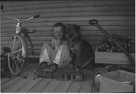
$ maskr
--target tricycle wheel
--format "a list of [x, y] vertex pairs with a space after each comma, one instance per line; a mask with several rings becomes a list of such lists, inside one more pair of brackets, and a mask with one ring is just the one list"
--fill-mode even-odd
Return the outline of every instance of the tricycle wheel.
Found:
[[12, 42], [11, 46], [10, 50], [11, 49], [10, 53], [8, 53], [8, 66], [10, 71], [12, 75], [19, 75], [22, 70], [24, 66], [25, 60], [25, 58], [27, 54], [25, 53], [27, 53], [26, 48], [26, 44], [22, 37], [20, 36], [14, 36], [13, 42]]

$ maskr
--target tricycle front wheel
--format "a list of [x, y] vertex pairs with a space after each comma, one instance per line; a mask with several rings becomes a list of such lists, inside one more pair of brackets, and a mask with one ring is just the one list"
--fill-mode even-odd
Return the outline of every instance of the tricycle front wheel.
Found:
[[26, 54], [27, 56], [27, 51], [26, 44], [22, 37], [20, 36], [14, 36], [14, 38], [10, 48], [11, 48], [10, 54], [9, 52], [8, 55], [8, 66], [10, 71], [12, 75], [16, 75], [20, 74], [20, 73], [22, 70], [24, 66], [25, 60]]

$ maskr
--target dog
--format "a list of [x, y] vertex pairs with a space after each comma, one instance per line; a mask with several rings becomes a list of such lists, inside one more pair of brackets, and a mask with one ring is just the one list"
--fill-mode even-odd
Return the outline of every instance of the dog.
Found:
[[91, 44], [87, 42], [87, 41], [82, 38], [80, 31], [80, 26], [79, 26], [75, 24], [67, 24], [65, 27], [65, 34], [64, 32], [66, 39], [67, 39], [70, 50], [72, 52], [73, 56], [72, 61], [74, 66], [79, 69], [81, 68], [85, 68], [88, 64], [92, 66], [93, 66], [94, 61], [93, 63], [94, 58], [93, 60], [94, 56], [94, 52], [93, 52]]

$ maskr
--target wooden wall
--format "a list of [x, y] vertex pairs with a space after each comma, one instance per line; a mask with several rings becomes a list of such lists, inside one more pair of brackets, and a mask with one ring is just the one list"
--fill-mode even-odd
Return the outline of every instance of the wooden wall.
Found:
[[[105, 35], [94, 26], [89, 26], [88, 21], [92, 19], [96, 19], [99, 20], [99, 24], [110, 34], [116, 33], [127, 37], [135, 38], [135, 0], [68, 0], [55, 0], [57, 1], [51, 0], [46, 0], [44, 1], [11, 1], [2, 2], [0, 3], [4, 5], [4, 11], [5, 9], [6, 13], [15, 17], [22, 18], [26, 18], [32, 16], [36, 14], [40, 14], [40, 17], [31, 21], [23, 23], [23, 26], [27, 27], [29, 29], [36, 29], [37, 32], [34, 34], [30, 34], [31, 38], [34, 45], [34, 49], [36, 53], [36, 56], [39, 56], [40, 50], [43, 44], [50, 41], [50, 40], [53, 36], [52, 29], [53, 24], [57, 22], [61, 22], [66, 24], [69, 23], [74, 23], [81, 26], [81, 32], [84, 38], [91, 43], [94, 49], [100, 43], [102, 38]], [[9, 46], [10, 41], [11, 43], [11, 38], [14, 33], [15, 33], [15, 28], [16, 22], [1, 15], [1, 47]]]

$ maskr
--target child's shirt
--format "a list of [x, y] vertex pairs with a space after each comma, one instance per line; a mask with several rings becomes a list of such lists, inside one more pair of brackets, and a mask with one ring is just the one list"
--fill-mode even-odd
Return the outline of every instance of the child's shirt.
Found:
[[51, 42], [52, 47], [54, 50], [58, 50], [61, 44], [62, 44], [61, 40], [53, 38]]

